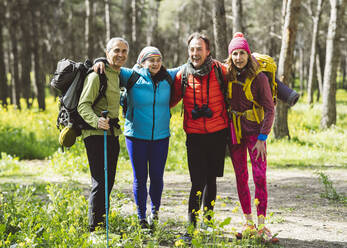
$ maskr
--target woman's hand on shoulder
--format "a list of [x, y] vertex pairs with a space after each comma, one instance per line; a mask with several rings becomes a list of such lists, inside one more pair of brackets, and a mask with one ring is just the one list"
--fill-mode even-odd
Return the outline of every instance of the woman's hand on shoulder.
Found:
[[94, 72], [98, 73], [99, 70], [100, 72], [101, 73], [105, 73], [105, 64], [102, 62], [97, 62], [97, 63], [93, 65], [93, 68]]

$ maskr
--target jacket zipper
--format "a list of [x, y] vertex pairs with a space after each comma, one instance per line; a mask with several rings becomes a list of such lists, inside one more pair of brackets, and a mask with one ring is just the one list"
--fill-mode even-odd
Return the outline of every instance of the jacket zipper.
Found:
[[[202, 77], [200, 77], [201, 81], [201, 99], [202, 103], [201, 108], [203, 104], [204, 104], [203, 101], [203, 81]], [[206, 118], [205, 116], [201, 117], [203, 118], [204, 128], [207, 133], [208, 133], [207, 127], [206, 124]], [[206, 86], [206, 93], [207, 91], [207, 84]]]
[[155, 111], [156, 95], [157, 85], [153, 82], [154, 87], [153, 106], [153, 119], [152, 134], [152, 140], [151, 138], [152, 142], [154, 140], [154, 136], [155, 120]]

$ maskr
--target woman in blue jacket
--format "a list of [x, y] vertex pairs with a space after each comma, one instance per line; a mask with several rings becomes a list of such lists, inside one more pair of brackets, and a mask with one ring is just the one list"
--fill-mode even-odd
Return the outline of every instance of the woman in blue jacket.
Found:
[[[149, 224], [151, 227], [154, 221], [158, 218], [158, 212], [160, 207], [163, 188], [163, 175], [168, 152], [170, 132], [169, 126], [170, 118], [170, 109], [169, 105], [171, 92], [171, 84], [180, 68], [166, 70], [162, 63], [162, 56], [160, 52], [156, 47], [148, 46], [143, 49], [138, 56], [137, 63], [132, 69], [122, 67], [120, 73], [120, 82], [121, 86], [126, 87], [129, 79], [134, 71], [140, 76], [136, 82], [127, 93], [127, 110], [125, 118], [124, 133], [128, 152], [132, 166], [134, 178], [133, 185], [133, 191], [136, 204], [138, 217], [143, 228], [147, 228]], [[149, 194], [151, 201], [151, 213], [146, 221], [146, 207], [148, 191], [147, 185], [148, 173], [150, 179]]]

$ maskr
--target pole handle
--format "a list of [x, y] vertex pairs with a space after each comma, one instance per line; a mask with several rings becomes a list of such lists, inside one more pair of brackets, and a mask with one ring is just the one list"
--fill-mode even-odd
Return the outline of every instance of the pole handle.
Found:
[[108, 110], [105, 110], [101, 112], [102, 117], [107, 118], [107, 116], [109, 112]]

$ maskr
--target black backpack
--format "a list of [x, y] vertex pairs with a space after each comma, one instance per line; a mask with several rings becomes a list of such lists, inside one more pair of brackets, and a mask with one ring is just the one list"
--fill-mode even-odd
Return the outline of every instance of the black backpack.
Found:
[[[56, 125], [59, 130], [63, 129], [65, 127], [72, 128], [77, 136], [81, 136], [81, 129], [95, 129], [88, 124], [87, 124], [79, 114], [77, 108], [80, 96], [82, 92], [85, 79], [89, 73], [93, 72], [92, 65], [93, 65], [91, 61], [87, 60], [83, 63], [79, 62], [75, 62], [68, 59], [62, 59], [57, 64], [56, 70], [50, 83], [51, 87], [58, 91], [59, 97], [59, 112]], [[93, 107], [105, 94], [107, 86], [107, 79], [105, 74], [99, 74], [100, 83], [99, 94], [92, 106]]]

